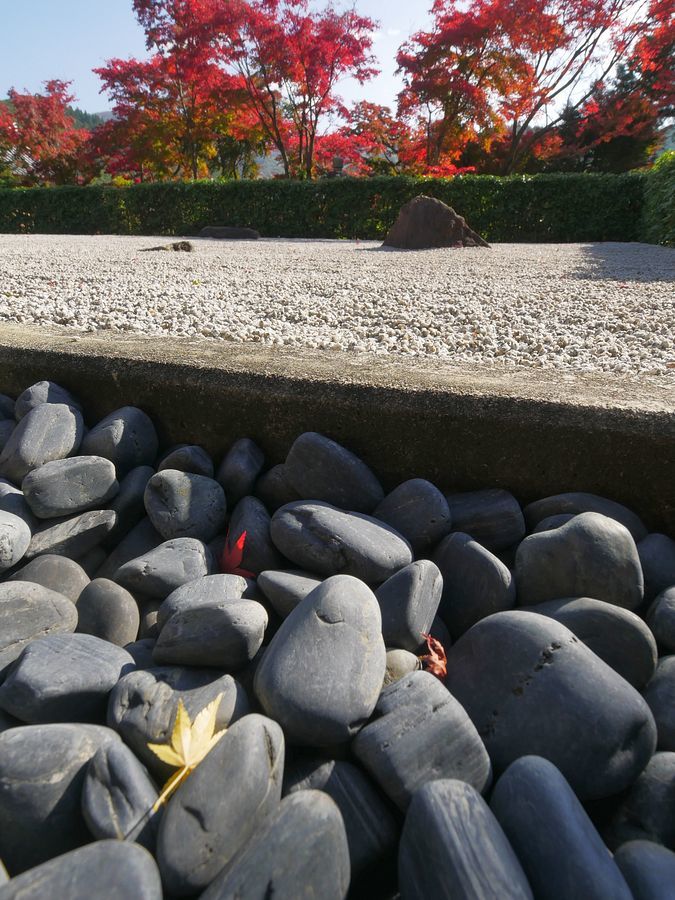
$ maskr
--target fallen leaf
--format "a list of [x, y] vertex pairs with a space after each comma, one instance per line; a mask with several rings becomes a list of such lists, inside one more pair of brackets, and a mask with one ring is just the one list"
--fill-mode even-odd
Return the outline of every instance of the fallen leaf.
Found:
[[422, 637], [425, 639], [429, 653], [419, 657], [424, 669], [429, 672], [443, 682], [447, 675], [447, 658], [446, 653], [440, 641], [431, 636], [431, 634], [422, 633]]
[[243, 559], [243, 554], [247, 535], [247, 531], [243, 531], [233, 546], [231, 545], [229, 529], [226, 536], [225, 544], [220, 559], [220, 568], [222, 573], [239, 575], [243, 577], [252, 578], [256, 577], [253, 572], [240, 568], [241, 563]]

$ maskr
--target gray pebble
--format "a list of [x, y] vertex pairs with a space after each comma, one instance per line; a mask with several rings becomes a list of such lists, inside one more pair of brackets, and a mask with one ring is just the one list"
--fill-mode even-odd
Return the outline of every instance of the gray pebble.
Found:
[[643, 696], [650, 708], [656, 722], [658, 737], [658, 749], [662, 751], [675, 751], [675, 655], [659, 658], [655, 673], [643, 692]]
[[141, 410], [135, 407], [127, 406], [114, 411], [103, 419], [89, 431], [82, 443], [82, 454], [101, 456], [112, 461], [116, 467], [118, 478], [122, 478], [135, 467], [145, 465], [152, 465], [157, 456], [158, 440], [154, 426], [149, 417]]
[[121, 566], [114, 575], [115, 580], [132, 592], [139, 591], [149, 597], [164, 600], [172, 591], [188, 582], [211, 573], [213, 562], [209, 550], [202, 541], [191, 538], [178, 538], [166, 542]]
[[158, 625], [161, 630], [174, 614], [181, 613], [200, 606], [216, 604], [229, 600], [240, 600], [248, 589], [249, 585], [248, 580], [240, 576], [228, 574], [220, 574], [201, 577], [191, 581], [175, 590], [162, 602], [158, 617]]
[[16, 427], [0, 454], [0, 474], [18, 486], [29, 472], [50, 461], [66, 458], [77, 451], [82, 441], [84, 426], [81, 414], [73, 408], [60, 404], [42, 404], [29, 412]]
[[255, 484], [254, 493], [265, 505], [269, 512], [273, 513], [282, 506], [300, 499], [298, 492], [293, 488], [288, 480], [285, 464], [279, 464], [274, 466], [258, 478]]
[[645, 600], [650, 602], [660, 593], [670, 587], [675, 587], [675, 542], [665, 534], [654, 533], [648, 535], [639, 543], [637, 548], [644, 577], [644, 590]]
[[544, 517], [532, 530], [532, 534], [537, 534], [555, 529], [569, 522], [577, 514], [569, 513], [563, 513], [555, 515]]
[[21, 490], [6, 479], [0, 477], [0, 511], [10, 513], [19, 517], [27, 524], [31, 531], [37, 526], [37, 521], [30, 509]]
[[373, 516], [391, 526], [408, 540], [416, 556], [420, 556], [428, 552], [451, 530], [451, 516], [447, 501], [441, 492], [430, 482], [423, 479], [411, 479], [400, 484], [379, 503], [373, 512]]
[[144, 497], [148, 481], [154, 474], [154, 470], [149, 466], [139, 466], [132, 469], [121, 481], [119, 485], [119, 492], [108, 506], [117, 514], [117, 520], [115, 525], [103, 542], [105, 547], [109, 549], [115, 547], [146, 515]]
[[645, 840], [661, 844], [675, 851], [675, 752], [656, 752], [621, 801], [610, 823], [603, 833], [604, 840], [612, 851], [628, 841]]
[[68, 390], [51, 381], [43, 380], [32, 385], [21, 393], [16, 399], [14, 413], [17, 422], [33, 409], [44, 403], [68, 405], [82, 412], [81, 405]]
[[26, 559], [31, 559], [43, 554], [65, 555], [76, 559], [82, 556], [99, 544], [115, 525], [117, 515], [111, 510], [95, 510], [63, 518], [46, 520], [34, 533], [26, 554]]
[[105, 577], [115, 580], [118, 569], [126, 563], [139, 557], [156, 548], [163, 542], [163, 538], [156, 530], [148, 518], [146, 516], [123, 537], [104, 562], [96, 573], [96, 577]]
[[48, 635], [73, 632], [77, 624], [77, 611], [75, 605], [63, 595], [37, 584], [19, 581], [10, 581], [0, 585], [0, 672], [20, 655], [25, 646], [37, 638], [43, 638]]
[[261, 572], [257, 579], [258, 586], [270, 603], [277, 614], [282, 618], [286, 618], [295, 607], [316, 587], [321, 583], [321, 579], [303, 570], [270, 570]]
[[154, 667], [153, 652], [155, 640], [151, 638], [139, 639], [130, 643], [125, 645], [124, 648], [132, 657], [135, 665], [137, 669], [146, 669]]
[[71, 515], [95, 508], [99, 508], [113, 498], [119, 491], [114, 465], [108, 460], [101, 457], [87, 456], [77, 456], [72, 458], [51, 461], [33, 470], [24, 478], [21, 486], [24, 496], [34, 515], [41, 519], [45, 519]]
[[31, 541], [31, 530], [23, 519], [11, 513], [0, 511], [0, 573], [4, 572], [18, 563], [23, 557]]
[[388, 649], [386, 656], [386, 665], [384, 682], [384, 686], [394, 683], [410, 673], [421, 669], [421, 663], [417, 655], [406, 650], [398, 649]]
[[583, 492], [570, 492], [547, 497], [529, 504], [524, 508], [524, 516], [530, 532], [544, 518], [564, 513], [574, 515], [590, 512], [597, 513], [615, 520], [627, 528], [636, 542], [640, 541], [647, 535], [647, 530], [639, 517], [624, 505], [600, 496]]
[[175, 538], [194, 538], [208, 542], [224, 528], [226, 516], [226, 500], [222, 487], [213, 479], [176, 470], [166, 469], [154, 475], [147, 483], [144, 500], [147, 514], [157, 531], [167, 540]]
[[443, 588], [443, 579], [437, 566], [429, 560], [418, 560], [401, 569], [384, 582], [375, 592], [382, 616], [382, 634], [386, 647], [397, 647], [415, 652], [423, 640], [422, 634], [429, 633], [440, 602]]
[[631, 841], [621, 846], [615, 855], [615, 860], [632, 892], [633, 900], [672, 900], [675, 881], [675, 853], [661, 846], [648, 841]]
[[213, 478], [214, 474], [214, 467], [212, 459], [202, 447], [195, 445], [181, 444], [172, 448], [158, 461], [157, 470], [172, 469]]
[[646, 620], [658, 643], [669, 653], [675, 653], [675, 586], [667, 589], [657, 596], [647, 613]]
[[223, 488], [225, 492], [228, 504], [233, 507], [245, 496], [252, 494], [256, 482], [264, 465], [264, 453], [251, 439], [241, 438], [232, 445], [219, 466], [216, 478]]
[[140, 623], [140, 616], [138, 606], [132, 595], [117, 583], [107, 579], [97, 578], [90, 582], [81, 593], [77, 603], [78, 615], [78, 632], [92, 635], [121, 647], [136, 640]]
[[39, 584], [66, 597], [74, 603], [76, 603], [82, 591], [89, 583], [89, 578], [81, 565], [65, 556], [46, 554], [35, 558], [24, 566], [10, 577], [9, 581], [24, 581]]
[[520, 505], [511, 493], [502, 489], [486, 489], [477, 491], [449, 494], [447, 500], [452, 521], [452, 529], [469, 535], [493, 553], [504, 550], [520, 542], [526, 533], [525, 521]]
[[270, 516], [261, 500], [251, 496], [246, 496], [239, 501], [232, 512], [228, 527], [227, 543], [230, 550], [245, 531], [246, 533], [242, 559], [238, 567], [244, 570], [257, 574], [267, 569], [281, 569], [284, 565], [284, 559], [270, 538]]

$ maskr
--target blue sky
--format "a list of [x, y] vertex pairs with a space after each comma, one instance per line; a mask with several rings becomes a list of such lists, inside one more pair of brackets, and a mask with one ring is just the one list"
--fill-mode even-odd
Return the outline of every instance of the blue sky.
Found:
[[[99, 81], [91, 70], [113, 57], [143, 56], [145, 52], [144, 35], [133, 14], [131, 0], [24, 0], [25, 6], [15, 0], [0, 0], [0, 97], [5, 97], [9, 87], [36, 93], [44, 81], [53, 78], [73, 81], [72, 89], [77, 97], [76, 105], [90, 112], [97, 112], [110, 108], [107, 98], [99, 93]], [[350, 82], [343, 84], [341, 93], [349, 101], [366, 99], [393, 106], [400, 85], [394, 74], [396, 50], [405, 37], [428, 24], [427, 10], [432, 0], [356, 0], [357, 11], [380, 22], [374, 47], [383, 74], [363, 86]]]

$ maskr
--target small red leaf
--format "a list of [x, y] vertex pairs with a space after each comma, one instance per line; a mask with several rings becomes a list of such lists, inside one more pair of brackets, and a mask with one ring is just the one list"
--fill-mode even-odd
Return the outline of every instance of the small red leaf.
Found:
[[233, 547], [230, 540], [229, 529], [226, 536], [225, 544], [220, 559], [220, 569], [223, 574], [233, 574], [248, 578], [256, 578], [253, 572], [240, 568], [243, 559], [243, 555], [247, 536], [247, 532], [244, 530], [236, 541]]
[[446, 653], [440, 641], [431, 636], [430, 634], [422, 633], [422, 637], [425, 639], [429, 652], [419, 657], [424, 669], [429, 672], [443, 682], [447, 675], [447, 660]]

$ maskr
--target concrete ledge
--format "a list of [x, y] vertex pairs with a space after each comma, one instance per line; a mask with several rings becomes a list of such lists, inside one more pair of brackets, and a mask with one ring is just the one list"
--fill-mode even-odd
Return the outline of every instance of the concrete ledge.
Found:
[[263, 447], [270, 463], [282, 461], [293, 439], [304, 430], [317, 430], [346, 444], [372, 465], [388, 488], [412, 476], [427, 477], [443, 489], [461, 490], [500, 485], [512, 491], [522, 502], [568, 490], [587, 490], [624, 502], [643, 516], [650, 528], [675, 535], [675, 390], [652, 381], [442, 364], [434, 362], [328, 352], [300, 353], [251, 345], [198, 340], [122, 336], [106, 332], [80, 337], [73, 332], [2, 325], [0, 329], [0, 392], [15, 395], [36, 380], [51, 378], [74, 392], [84, 402], [90, 423], [123, 404], [140, 405], [155, 421], [165, 444], [183, 441], [199, 442], [218, 457], [237, 437], [250, 436]]

